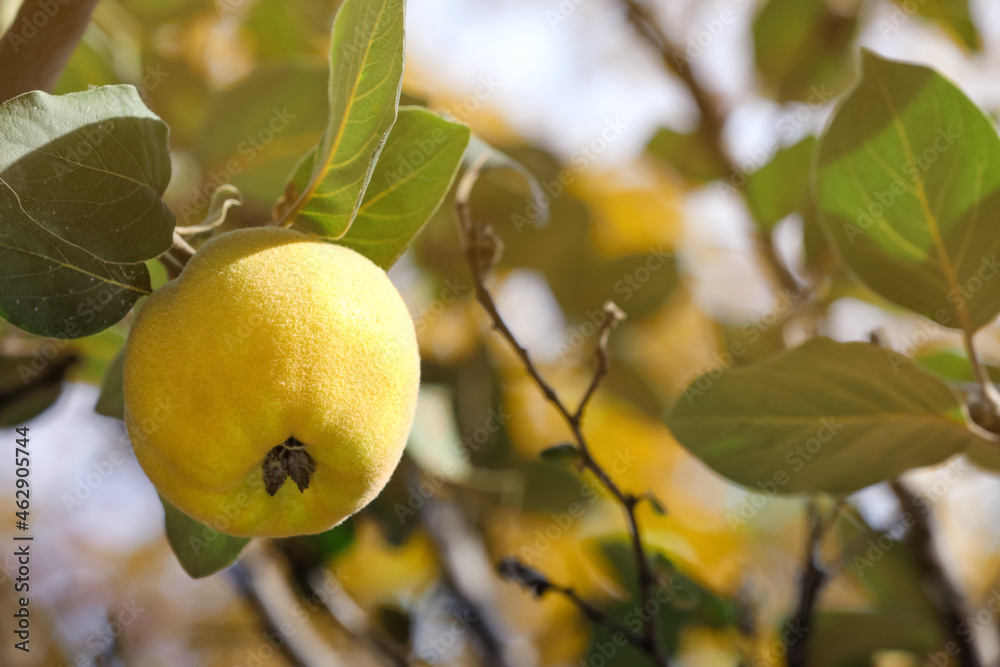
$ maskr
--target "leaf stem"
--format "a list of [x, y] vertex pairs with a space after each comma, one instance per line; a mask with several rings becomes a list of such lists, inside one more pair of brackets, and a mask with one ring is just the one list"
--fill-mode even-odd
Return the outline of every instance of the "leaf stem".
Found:
[[963, 340], [969, 362], [981, 394], [974, 400], [970, 400], [970, 414], [975, 422], [992, 433], [1000, 433], [1000, 396], [991, 381], [980, 359], [974, 343], [974, 333], [963, 327]]

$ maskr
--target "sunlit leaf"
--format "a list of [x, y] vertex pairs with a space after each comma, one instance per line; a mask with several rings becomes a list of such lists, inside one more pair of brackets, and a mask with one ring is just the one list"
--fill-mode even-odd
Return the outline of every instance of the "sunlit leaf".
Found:
[[407, 248], [441, 204], [453, 181], [470, 136], [468, 127], [450, 122], [433, 113], [417, 107], [402, 108], [381, 153], [353, 225], [338, 242], [366, 256], [384, 269], [391, 267]]
[[[348, 232], [335, 241], [362, 254], [387, 271], [409, 246], [435, 213], [451, 186], [470, 135], [467, 126], [452, 123], [420, 107], [401, 108], [377, 164], [354, 222]], [[286, 189], [286, 197], [302, 190], [308, 182], [313, 168], [315, 151], [309, 151], [297, 165]]]
[[338, 12], [333, 31], [330, 54], [329, 115], [326, 128], [318, 146], [309, 185], [284, 213], [283, 220], [291, 220], [304, 229], [320, 236], [335, 239], [341, 237], [350, 227], [359, 208], [377, 159], [396, 117], [404, 60], [404, 26], [405, 0], [346, 0]]
[[896, 476], [911, 468], [936, 464], [982, 440], [966, 427], [967, 417], [960, 400], [946, 384], [901, 355], [864, 343], [840, 343], [817, 337], [800, 346], [748, 367], [707, 373], [691, 384], [665, 420], [679, 442], [720, 474], [745, 486], [777, 493], [816, 492], [846, 494]]
[[994, 224], [1000, 215], [1000, 141], [992, 122], [954, 84], [929, 68], [886, 60], [865, 51], [860, 81], [842, 104], [822, 138], [817, 152], [816, 175], [818, 208], [826, 232], [849, 269], [881, 296], [949, 327], [973, 331], [992, 321], [1000, 310], [1000, 267], [997, 256], [1000, 240]]
[[32, 91], [0, 105], [0, 279], [0, 315], [19, 327], [46, 336], [72, 338], [99, 332], [121, 319], [139, 297], [150, 292], [149, 277], [144, 262], [167, 250], [171, 244], [175, 217], [160, 198], [169, 181], [171, 169], [165, 124], [145, 106], [132, 86], [110, 86], [58, 97]]

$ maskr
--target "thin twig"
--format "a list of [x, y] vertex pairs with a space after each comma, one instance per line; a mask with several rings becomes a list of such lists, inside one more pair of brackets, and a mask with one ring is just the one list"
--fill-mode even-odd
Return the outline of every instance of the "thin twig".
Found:
[[573, 588], [557, 585], [540, 572], [522, 563], [514, 557], [502, 559], [497, 568], [500, 575], [505, 579], [516, 582], [533, 593], [537, 597], [541, 597], [548, 593], [555, 593], [564, 597], [577, 607], [588, 619], [612, 632], [620, 633], [632, 644], [642, 646], [646, 641], [644, 637], [635, 633], [619, 621], [601, 610], [579, 596]]
[[963, 342], [966, 350], [969, 363], [971, 367], [979, 389], [978, 395], [969, 397], [969, 403], [970, 415], [975, 423], [994, 434], [1000, 434], [1000, 397], [980, 359], [973, 340], [974, 334], [963, 328]]
[[799, 582], [797, 603], [795, 612], [789, 623], [791, 631], [784, 634], [788, 667], [805, 667], [808, 663], [808, 641], [812, 631], [814, 614], [821, 590], [828, 579], [828, 573], [820, 558], [820, 546], [827, 527], [834, 519], [825, 524], [815, 501], [811, 500], [807, 504], [807, 513], [809, 521], [809, 528], [804, 557], [804, 567]]
[[935, 544], [934, 533], [928, 507], [921, 503], [906, 483], [898, 479], [890, 482], [890, 486], [899, 502], [902, 515], [911, 517], [912, 523], [908, 535], [914, 548], [925, 582], [929, 598], [941, 613], [944, 631], [949, 642], [956, 647], [958, 663], [963, 667], [981, 667], [981, 661], [972, 636], [962, 630], [966, 627], [965, 619], [969, 617], [967, 604], [962, 593], [953, 582], [940, 558]]
[[51, 91], [89, 23], [91, 15], [98, 0], [77, 0], [55, 3], [42, 0], [25, 0], [12, 24], [0, 40], [0, 102], [33, 90]]
[[[552, 387], [543, 377], [533, 362], [529, 353], [518, 341], [498, 311], [496, 304], [485, 283], [488, 272], [497, 259], [500, 243], [490, 227], [475, 225], [472, 220], [469, 201], [472, 188], [488, 155], [488, 151], [468, 169], [457, 187], [455, 205], [466, 256], [472, 272], [477, 298], [491, 319], [493, 326], [515, 351], [520, 358], [525, 368], [545, 397], [560, 413], [570, 428], [577, 445], [580, 467], [592, 472], [624, 509], [637, 566], [640, 594], [644, 603], [651, 600], [656, 580], [646, 554], [636, 513], [636, 507], [640, 498], [622, 491], [595, 459], [581, 428], [582, 413], [600, 378], [595, 378], [576, 411], [570, 411]], [[663, 667], [669, 664], [658, 630], [655, 618], [646, 618], [643, 641], [640, 646], [658, 666]], [[617, 321], [620, 311], [612, 304], [605, 307], [606, 315], [598, 348], [598, 376], [603, 376], [607, 366], [607, 332]]]
[[[652, 48], [658, 52], [666, 69], [683, 83], [697, 106], [701, 119], [700, 130], [709, 141], [709, 147], [726, 167], [729, 174], [741, 174], [741, 169], [735, 164], [726, 147], [723, 132], [726, 120], [725, 115], [716, 101], [700, 81], [684, 58], [683, 52], [672, 43], [649, 10], [638, 0], [621, 0], [625, 8], [627, 19]], [[797, 280], [779, 256], [770, 235], [762, 233], [759, 237], [761, 253], [780, 285], [796, 296], [801, 296], [803, 291]], [[742, 183], [737, 189], [742, 192]]]

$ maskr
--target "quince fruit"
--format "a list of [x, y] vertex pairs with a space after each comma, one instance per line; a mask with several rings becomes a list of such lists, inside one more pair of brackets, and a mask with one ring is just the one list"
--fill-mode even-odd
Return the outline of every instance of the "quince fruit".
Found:
[[127, 428], [139, 463], [160, 494], [187, 515], [228, 535], [282, 537], [326, 531], [365, 506], [382, 490], [399, 462], [413, 419], [421, 369], [413, 323], [401, 298], [383, 270], [355, 251], [282, 228], [257, 228], [228, 232], [204, 244], [177, 279], [155, 292], [141, 309], [128, 336], [124, 365], [124, 391]]

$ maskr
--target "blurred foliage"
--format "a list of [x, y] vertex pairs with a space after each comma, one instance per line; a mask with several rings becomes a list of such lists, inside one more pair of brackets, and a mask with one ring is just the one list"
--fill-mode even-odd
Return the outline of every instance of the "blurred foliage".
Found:
[[[611, 366], [583, 421], [595, 455], [628, 493], [653, 494], [666, 513], [643, 501], [640, 516], [666, 599], [659, 601], [658, 620], [664, 643], [687, 664], [783, 664], [775, 649], [793, 608], [802, 549], [802, 501], [756, 494], [725, 481], [681, 447], [661, 420], [691, 381], [706, 373], [762, 362], [805, 336], [836, 331], [838, 309], [860, 304], [898, 322], [902, 313], [840, 269], [814, 213], [809, 173], [817, 138], [800, 132], [750, 169], [743, 186], [703, 124], [657, 120], [642, 156], [582, 166], [546, 142], [521, 136], [524, 120], [488, 100], [481, 110], [459, 116], [475, 133], [465, 161], [473, 161], [485, 138], [511, 160], [496, 159], [474, 188], [471, 204], [477, 222], [490, 225], [504, 244], [491, 284], [517, 331], [544, 330], [524, 339], [547, 380], [574, 406], [593, 376], [600, 310], [611, 299], [628, 315], [610, 338]], [[303, 598], [317, 569], [332, 573], [382, 637], [423, 657], [454, 621], [460, 593], [427, 521], [430, 498], [458, 506], [486, 555], [480, 570], [500, 623], [527, 650], [525, 665], [636, 665], [644, 659], [556, 595], [538, 599], [487, 574], [499, 559], [515, 555], [626, 623], [636, 619], [635, 562], [626, 545], [620, 511], [590, 475], [579, 473], [566, 447], [571, 434], [506, 346], [493, 335], [477, 303], [456, 227], [451, 194], [392, 273], [412, 311], [421, 348], [423, 384], [417, 419], [403, 460], [386, 489], [355, 518], [323, 534], [273, 542]], [[220, 183], [237, 185], [245, 198], [218, 230], [266, 224], [287, 179], [327, 126], [329, 26], [340, 2], [324, 0], [104, 0], [55, 88], [58, 94], [128, 82], [169, 126], [174, 176], [165, 198], [183, 226], [201, 222]], [[850, 501], [825, 542], [833, 577], [820, 602], [810, 646], [811, 665], [916, 665], [944, 644], [940, 618], [923, 584], [912, 544], [896, 529], [872, 526]], [[749, 100], [812, 110], [831, 103], [852, 81], [858, 34], [878, 29], [866, 6], [903, 12], [891, 30], [911, 30], [904, 1], [769, 0], [756, 3], [745, 56], [756, 84]], [[225, 575], [182, 584], [162, 538], [118, 556], [106, 545], [78, 549], [80, 562], [98, 561], [121, 582], [144, 582], [143, 594], [161, 609], [127, 631], [130, 649], [147, 656], [170, 636], [211, 664], [234, 664], [260, 643], [259, 617]], [[65, 380], [92, 385], [98, 414], [122, 418], [121, 356], [130, 318], [96, 336], [57, 343], [5, 327], [0, 345], [0, 422], [18, 425], [58, 403]], [[732, 238], [697, 238], [704, 226], [690, 200], [733, 186], [749, 226], [747, 243], [733, 250]], [[472, 91], [449, 89], [440, 64], [411, 61], [401, 103], [456, 110]], [[785, 257], [809, 297], [791, 308], [769, 282], [764, 306], [754, 289], [770, 278], [754, 251], [758, 240], [793, 237]], [[966, 1], [918, 2], [918, 25], [935, 24], [966, 51], [984, 48]], [[965, 387], [973, 381], [966, 358], [956, 347], [929, 345], [906, 351], [923, 368]], [[226, 564], [243, 543], [206, 551], [175, 542], [181, 561], [194, 576]], [[351, 664], [366, 665], [369, 658], [320, 607], [312, 617]], [[477, 664], [474, 627], [434, 664]], [[154, 289], [169, 279], [161, 262], [148, 263]], [[1000, 470], [994, 451], [973, 458]], [[773, 400], [773, 387], [763, 386], [752, 399]], [[973, 590], [981, 598], [996, 582], [989, 579]], [[901, 663], [871, 657], [895, 650]], [[167, 528], [183, 518], [165, 508]], [[72, 596], [104, 599], [90, 589]]]

